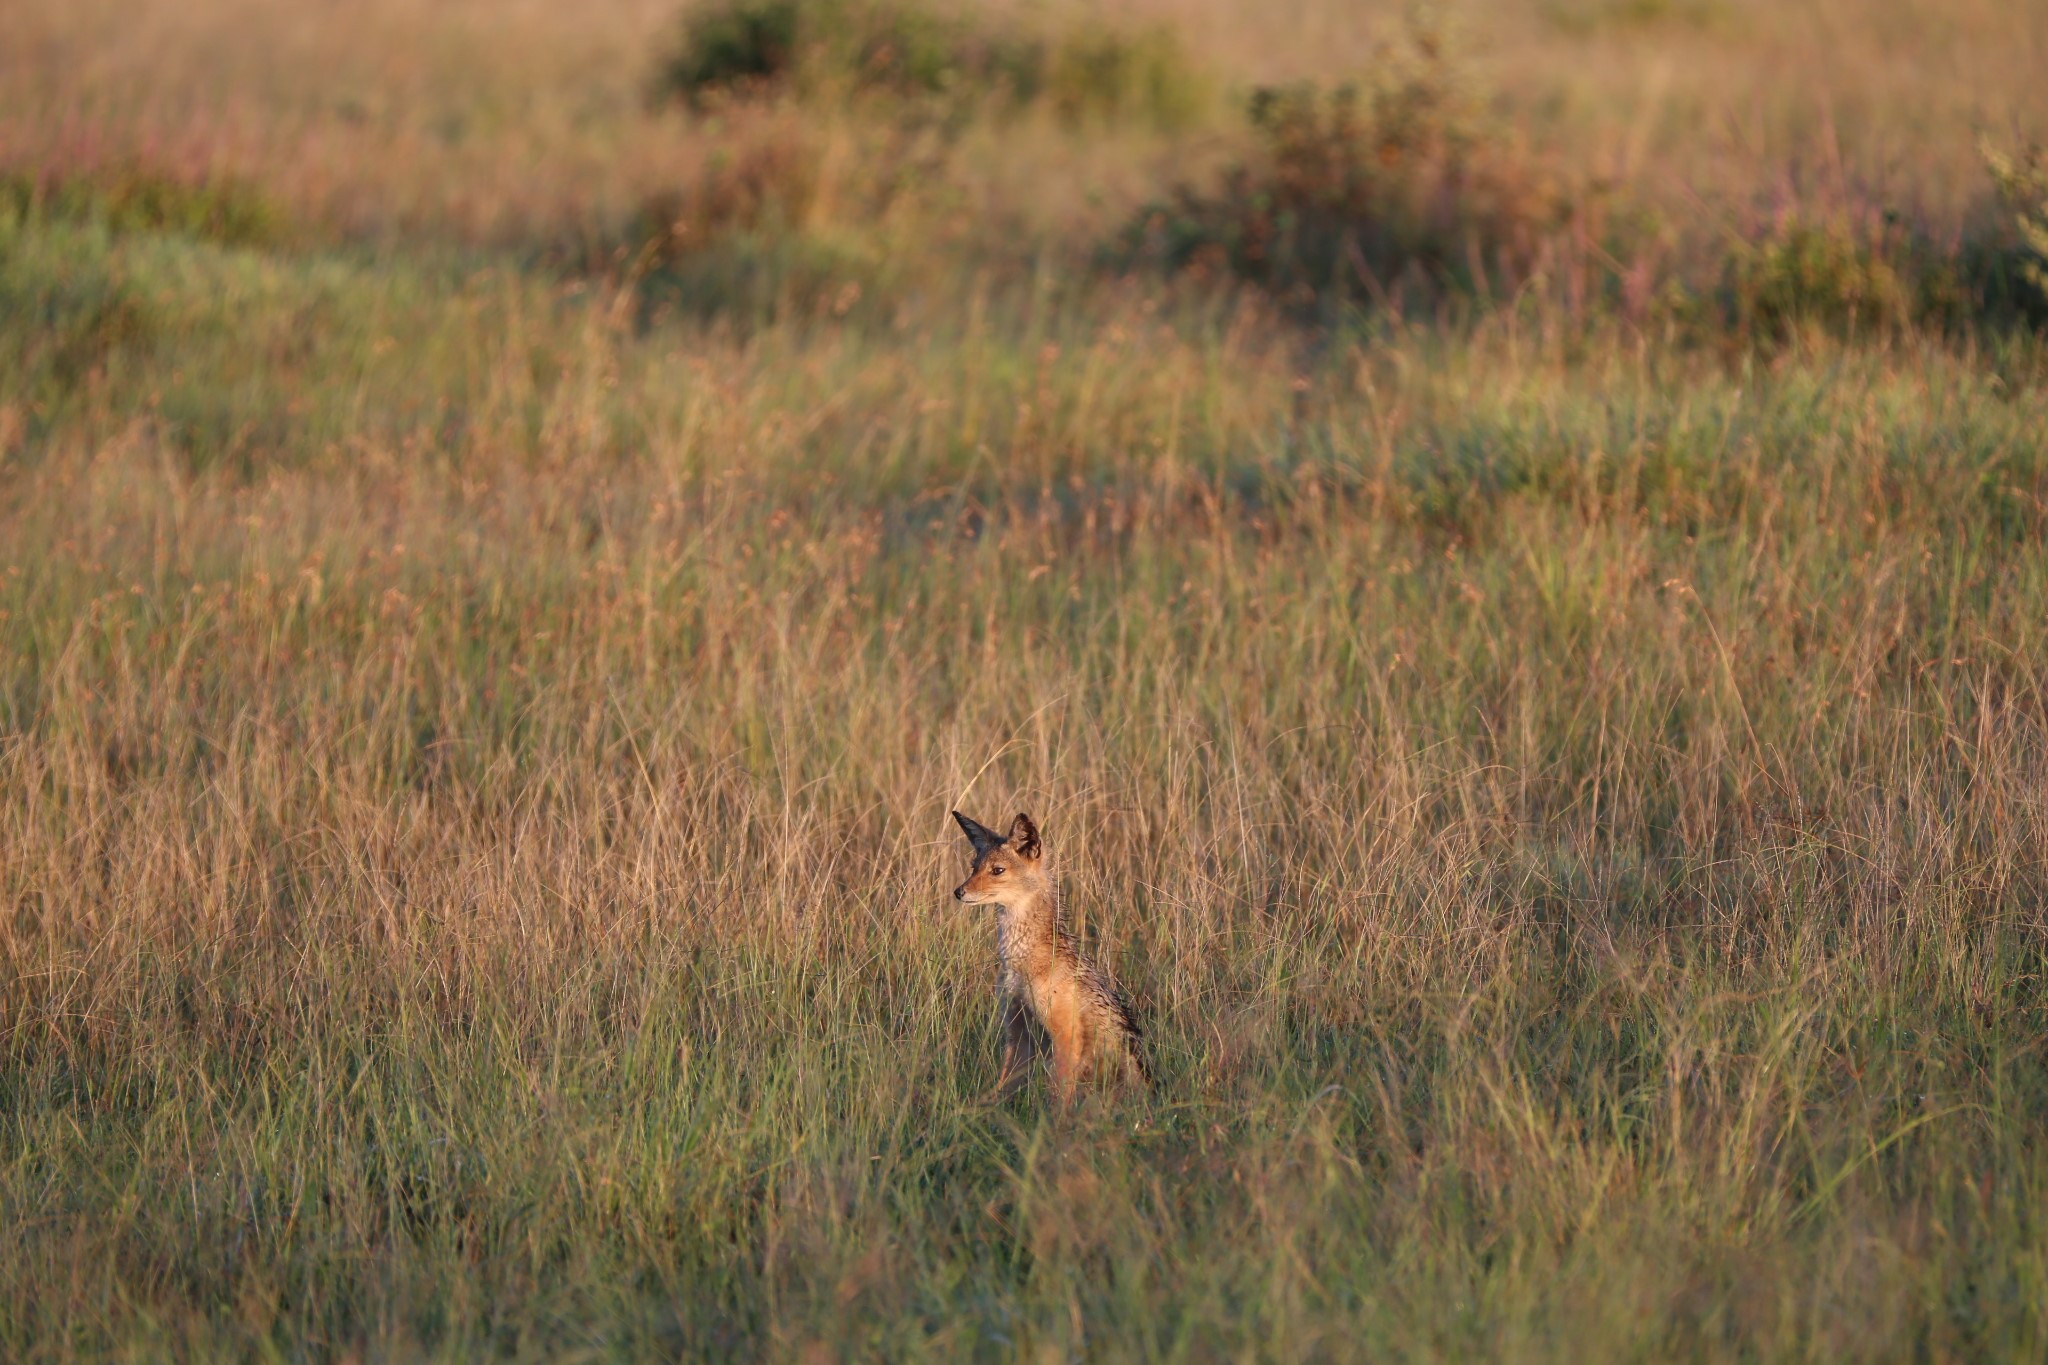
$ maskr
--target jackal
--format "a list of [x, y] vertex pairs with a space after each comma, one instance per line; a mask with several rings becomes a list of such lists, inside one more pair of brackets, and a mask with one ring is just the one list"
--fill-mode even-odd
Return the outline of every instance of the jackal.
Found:
[[1063, 924], [1058, 889], [1037, 830], [1027, 813], [1018, 815], [1005, 836], [956, 811], [951, 812], [973, 847], [975, 860], [971, 876], [953, 892], [957, 901], [996, 906], [1004, 1049], [997, 1094], [1006, 1097], [1027, 1080], [1043, 1034], [1050, 1041], [1053, 1079], [1062, 1101], [1071, 1102], [1079, 1085], [1095, 1077], [1121, 1083], [1150, 1083], [1138, 1028], [1128, 1003], [1111, 979], [1081, 956], [1076, 940]]

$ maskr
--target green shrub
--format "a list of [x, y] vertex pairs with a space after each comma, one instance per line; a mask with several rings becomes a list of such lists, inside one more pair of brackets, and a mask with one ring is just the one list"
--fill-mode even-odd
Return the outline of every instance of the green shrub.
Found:
[[2023, 251], [2018, 274], [2048, 303], [2048, 148], [2033, 147], [2016, 159], [1999, 151], [1986, 140], [1979, 147], [2004, 206], [2009, 210]]
[[2038, 321], [2045, 298], [2033, 297], [2025, 275], [2031, 264], [2001, 228], [1987, 224], [1970, 225], [1955, 237], [1944, 237], [1896, 212], [1866, 218], [1795, 216], [1780, 223], [1759, 240], [1736, 245], [1723, 269], [1721, 323], [1737, 334], [1771, 345], [1808, 333], [1844, 336], [1918, 328], [1938, 330], [1995, 328]]
[[145, 352], [157, 342], [165, 327], [144, 289], [137, 288], [110, 259], [105, 248], [95, 251], [75, 241], [76, 229], [60, 229], [57, 241], [17, 222], [0, 224], [0, 315], [19, 323], [18, 334], [0, 346], [0, 361], [13, 391], [51, 405], [120, 355]]
[[802, 94], [869, 94], [1026, 104], [1043, 99], [1068, 121], [1140, 119], [1165, 127], [1183, 126], [1204, 102], [1203, 83], [1173, 32], [1161, 26], [1131, 32], [1093, 23], [1052, 43], [1000, 23], [939, 14], [908, 0], [868, 0], [850, 5], [821, 0], [722, 0], [688, 15], [677, 51], [659, 68], [655, 93], [700, 109], [721, 100], [792, 90]]
[[825, 0], [725, 0], [690, 12], [678, 51], [659, 69], [655, 92], [698, 108], [720, 99], [796, 87], [801, 91], [887, 92], [901, 96], [927, 96], [959, 91], [1008, 92], [1038, 80], [1044, 59], [1031, 43], [1012, 35], [890, 0], [845, 5]]
[[1762, 242], [1740, 246], [1730, 264], [1736, 323], [1762, 339], [1779, 341], [1807, 329], [1844, 333], [1901, 325], [1911, 320], [1915, 312], [1910, 287], [1879, 245], [1864, 239], [1841, 224], [1792, 221], [1781, 226]]
[[695, 106], [713, 92], [742, 91], [786, 80], [794, 73], [804, 32], [803, 13], [796, 0], [738, 0], [734, 3], [694, 11], [685, 23], [682, 43], [662, 67], [655, 81], [659, 95], [680, 97]]

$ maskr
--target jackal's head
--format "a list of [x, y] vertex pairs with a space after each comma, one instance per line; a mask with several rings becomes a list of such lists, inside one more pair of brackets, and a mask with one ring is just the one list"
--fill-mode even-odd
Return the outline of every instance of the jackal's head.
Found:
[[968, 904], [1008, 904], [1036, 896], [1048, 886], [1048, 873], [1037, 828], [1026, 813], [1018, 814], [1007, 835], [991, 830], [957, 811], [951, 812], [972, 845], [975, 861], [970, 877], [954, 890], [955, 899]]

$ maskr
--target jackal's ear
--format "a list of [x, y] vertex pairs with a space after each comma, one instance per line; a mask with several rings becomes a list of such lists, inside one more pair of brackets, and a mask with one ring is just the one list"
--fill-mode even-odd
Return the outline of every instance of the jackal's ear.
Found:
[[964, 832], [977, 856], [1003, 843], [1003, 836], [954, 809], [951, 813]]
[[1012, 850], [1019, 856], [1029, 859], [1039, 858], [1042, 853], [1038, 830], [1028, 814], [1020, 812], [1013, 823], [1007, 841]]

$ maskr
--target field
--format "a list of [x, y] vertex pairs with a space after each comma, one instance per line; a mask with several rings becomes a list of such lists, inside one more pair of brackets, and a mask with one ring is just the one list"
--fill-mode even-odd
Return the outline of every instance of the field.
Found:
[[[1982, 154], [2048, 137], [2048, 9], [1978, 0], [1472, 0], [1432, 21], [1338, 0], [1165, 0], [894, 11], [889, 42], [827, 35], [797, 69], [699, 91], [666, 65], [691, 32], [671, 2], [27, 0], [0, 46], [0, 1356], [10, 1360], [2041, 1360], [2048, 1336], [2048, 298], [2031, 285], [2025, 193], [1998, 190]], [[992, 924], [947, 895], [968, 866], [949, 809], [1039, 818], [1080, 931], [1138, 1003], [1157, 1087], [1060, 1112], [1045, 1083], [997, 1104]]]

